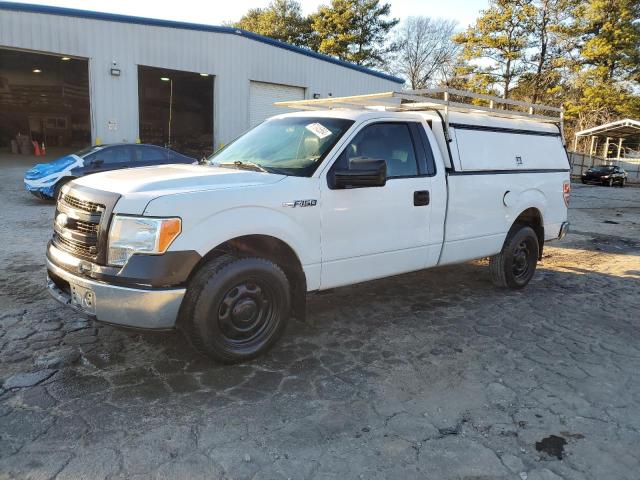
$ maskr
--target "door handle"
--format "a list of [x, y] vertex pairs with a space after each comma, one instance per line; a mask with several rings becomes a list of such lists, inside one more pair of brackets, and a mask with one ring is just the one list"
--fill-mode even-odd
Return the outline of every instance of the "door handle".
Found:
[[429, 191], [425, 190], [421, 191], [415, 191], [414, 194], [414, 206], [424, 206], [429, 205], [430, 199]]

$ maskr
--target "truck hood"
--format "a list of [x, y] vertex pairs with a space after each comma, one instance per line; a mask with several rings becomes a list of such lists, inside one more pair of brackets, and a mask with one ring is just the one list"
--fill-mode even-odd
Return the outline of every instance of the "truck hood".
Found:
[[216, 190], [230, 188], [237, 188], [275, 183], [283, 179], [284, 175], [279, 175], [259, 172], [199, 165], [172, 164], [167, 165], [118, 170], [89, 175], [77, 180], [76, 183], [92, 188], [118, 193], [124, 196], [131, 194], [151, 194], [155, 196], [205, 190]]
[[250, 171], [201, 165], [172, 164], [168, 165], [117, 170], [89, 175], [75, 180], [73, 183], [95, 189], [119, 194], [120, 198], [114, 210], [115, 213], [139, 214], [143, 213], [146, 206], [151, 200], [162, 196], [200, 191], [246, 188], [272, 184], [280, 181], [287, 177], [280, 175]]

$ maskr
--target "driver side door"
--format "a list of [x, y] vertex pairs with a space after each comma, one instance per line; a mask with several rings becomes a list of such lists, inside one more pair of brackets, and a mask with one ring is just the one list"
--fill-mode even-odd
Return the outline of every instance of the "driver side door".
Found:
[[[321, 290], [425, 268], [427, 264], [430, 221], [429, 195], [433, 172], [428, 171], [422, 142], [416, 128], [424, 128], [417, 122], [377, 121], [363, 126], [349, 141], [321, 181], [322, 257]], [[331, 175], [338, 169], [348, 169], [351, 161], [381, 160], [387, 161], [387, 181], [383, 187], [332, 188]]]

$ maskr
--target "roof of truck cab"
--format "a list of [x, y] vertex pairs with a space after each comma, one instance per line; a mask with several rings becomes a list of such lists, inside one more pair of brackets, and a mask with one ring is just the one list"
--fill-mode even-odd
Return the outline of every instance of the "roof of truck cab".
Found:
[[[556, 124], [541, 122], [524, 118], [520, 119], [503, 118], [484, 114], [449, 112], [449, 123], [454, 129], [456, 125], [472, 125], [489, 129], [493, 128], [536, 131], [559, 134], [559, 129]], [[365, 109], [332, 109], [330, 110], [308, 110], [282, 114], [272, 118], [296, 117], [339, 118], [354, 120], [365, 120], [383, 117], [390, 118], [423, 118], [440, 122], [440, 117], [436, 111], [392, 111]]]

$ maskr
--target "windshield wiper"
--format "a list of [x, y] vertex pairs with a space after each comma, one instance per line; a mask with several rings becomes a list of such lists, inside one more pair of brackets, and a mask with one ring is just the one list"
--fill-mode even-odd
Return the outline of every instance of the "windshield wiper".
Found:
[[217, 166], [228, 168], [233, 167], [240, 169], [257, 171], [267, 173], [271, 173], [267, 169], [255, 163], [251, 162], [244, 162], [239, 160], [232, 163], [221, 163]]

